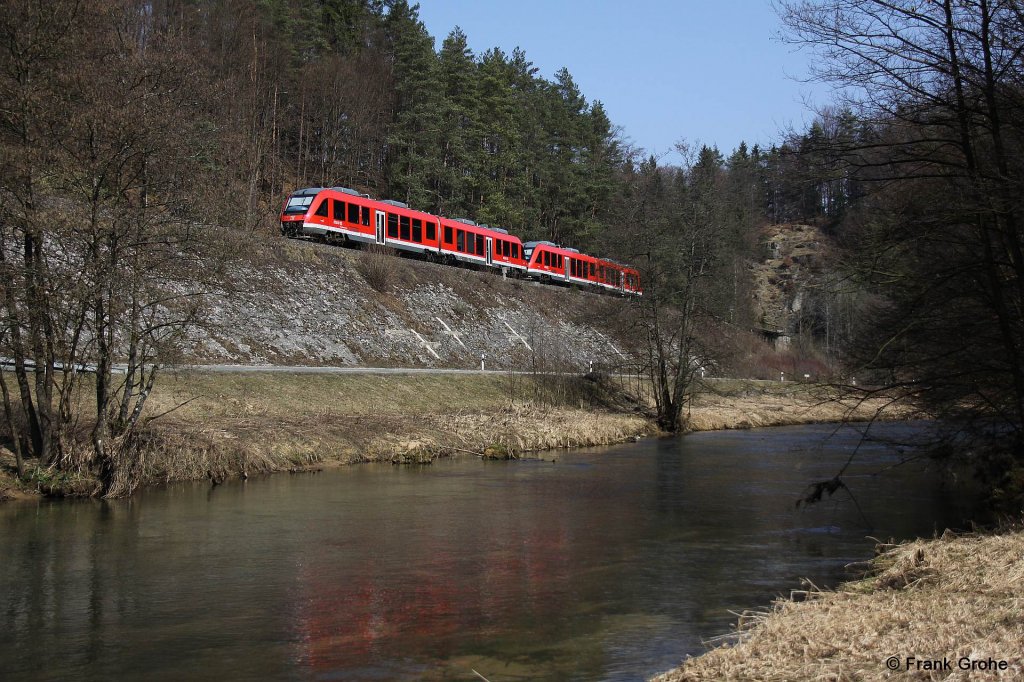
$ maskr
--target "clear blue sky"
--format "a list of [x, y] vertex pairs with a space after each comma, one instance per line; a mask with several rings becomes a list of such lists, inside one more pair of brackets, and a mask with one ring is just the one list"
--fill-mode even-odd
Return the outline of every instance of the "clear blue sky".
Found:
[[[635, 145], [657, 155], [671, 151], [677, 141], [715, 145], [726, 155], [743, 140], [769, 147], [787, 127], [802, 129], [814, 118], [807, 104], [827, 105], [829, 97], [824, 85], [796, 81], [805, 77], [809, 55], [777, 40], [780, 22], [767, 0], [494, 0], [420, 0], [420, 18], [435, 39], [437, 48], [455, 26], [461, 26], [475, 55], [496, 46], [508, 53], [520, 46], [544, 78], [550, 79], [565, 65], [589, 101], [601, 100], [614, 124], [623, 127], [624, 136]], [[670, 152], [662, 163], [677, 163], [679, 157]]]

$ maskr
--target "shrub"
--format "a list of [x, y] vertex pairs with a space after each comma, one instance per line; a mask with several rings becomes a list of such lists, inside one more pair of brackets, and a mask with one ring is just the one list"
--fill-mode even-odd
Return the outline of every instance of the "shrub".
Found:
[[395, 270], [393, 250], [384, 246], [372, 245], [361, 254], [355, 267], [370, 287], [379, 293], [386, 293], [392, 282]]

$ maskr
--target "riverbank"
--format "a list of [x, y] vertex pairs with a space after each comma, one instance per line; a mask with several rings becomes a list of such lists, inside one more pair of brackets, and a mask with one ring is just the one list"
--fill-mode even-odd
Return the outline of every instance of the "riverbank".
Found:
[[872, 562], [867, 578], [842, 585], [833, 591], [810, 590], [776, 602], [768, 612], [742, 615], [733, 642], [686, 660], [681, 667], [655, 678], [654, 682], [691, 682], [703, 680], [796, 680], [800, 679], [855, 680], [912, 679], [939, 680], [1021, 679], [1024, 675], [1024, 615], [1024, 532], [1019, 529], [992, 534], [958, 536], [947, 531], [942, 537], [886, 547]]
[[[521, 457], [559, 448], [612, 444], [658, 433], [641, 399], [626, 386], [579, 377], [496, 374], [363, 374], [213, 373], [190, 371], [163, 376], [146, 407], [147, 427], [142, 430], [142, 455], [136, 475], [141, 486], [208, 477], [216, 481], [262, 473], [293, 471], [371, 461], [423, 464], [444, 456]], [[870, 418], [875, 410], [834, 400], [814, 387], [795, 383], [713, 380], [690, 409], [692, 430], [744, 428]], [[97, 490], [95, 479], [40, 471], [28, 483], [18, 483], [12, 475], [13, 455], [1, 453], [0, 498], [29, 495], [90, 495]]]

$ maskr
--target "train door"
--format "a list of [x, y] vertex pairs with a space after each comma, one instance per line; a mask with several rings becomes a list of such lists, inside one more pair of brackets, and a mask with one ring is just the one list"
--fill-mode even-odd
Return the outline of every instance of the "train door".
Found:
[[493, 263], [493, 238], [487, 236], [486, 241], [485, 251], [486, 261], [486, 265], [490, 267]]
[[382, 211], [375, 211], [376, 219], [376, 244], [383, 245], [385, 242], [386, 235], [385, 228], [386, 214]]
[[625, 292], [625, 279], [626, 275], [623, 271], [619, 271], [619, 288], [621, 292]]
[[570, 257], [564, 257], [564, 277], [565, 281], [570, 281], [570, 269], [572, 258]]

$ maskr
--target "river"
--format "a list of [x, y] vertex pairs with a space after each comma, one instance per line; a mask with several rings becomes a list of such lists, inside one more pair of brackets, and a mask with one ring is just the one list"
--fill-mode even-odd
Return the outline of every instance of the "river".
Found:
[[[223, 484], [180, 484], [143, 492], [131, 500], [13, 503], [0, 507], [0, 676], [4, 679], [153, 679], [480, 680], [473, 670], [490, 680], [642, 680], [706, 649], [708, 640], [728, 632], [742, 609], [763, 607], [800, 586], [802, 577], [826, 587], [850, 575], [844, 566], [871, 557], [875, 538], [927, 536], [965, 518], [967, 501], [945, 487], [922, 461], [896, 466], [906, 454], [876, 442], [862, 443], [846, 479], [857, 501], [844, 492], [810, 508], [793, 504], [810, 481], [831, 477], [861, 440], [857, 429], [821, 425], [700, 434], [596, 449], [544, 454], [548, 461], [484, 462], [468, 457], [417, 468], [370, 464], [299, 475], [277, 475]], [[873, 428], [904, 439], [921, 426], [887, 423]]]

